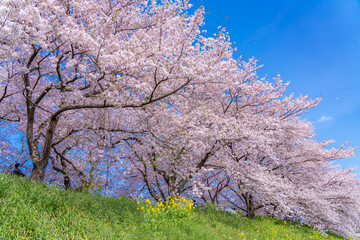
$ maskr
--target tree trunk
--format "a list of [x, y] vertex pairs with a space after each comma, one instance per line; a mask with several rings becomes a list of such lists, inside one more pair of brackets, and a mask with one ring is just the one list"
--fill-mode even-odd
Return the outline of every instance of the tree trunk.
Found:
[[[33, 140], [32, 135], [32, 125], [31, 128], [31, 134], [28, 134], [27, 138], [31, 157], [32, 158], [33, 166], [32, 172], [30, 176], [30, 180], [41, 181], [43, 181], [45, 176], [45, 172], [47, 167], [50, 155], [52, 143], [53, 143], [53, 138], [56, 126], [58, 122], [59, 117], [57, 116], [53, 116], [50, 121], [49, 125], [47, 129], [45, 137], [45, 142], [42, 150], [42, 154], [41, 158], [39, 153], [38, 146], [38, 142], [37, 140]], [[28, 122], [28, 124], [33, 124], [33, 122]]]
[[71, 182], [69, 177], [68, 176], [64, 176], [64, 182], [65, 190], [70, 190], [71, 188]]
[[39, 181], [43, 181], [45, 176], [45, 172], [48, 164], [48, 159], [40, 158], [39, 162], [34, 159], [33, 160], [33, 168], [30, 176], [30, 180]]
[[176, 196], [177, 196], [176, 180], [175, 176], [172, 176], [167, 179], [169, 179], [168, 182], [168, 194], [170, 198], [172, 198]]
[[110, 164], [111, 164], [110, 161], [110, 157], [108, 157], [106, 174], [105, 189], [105, 196], [108, 196], [109, 180]]
[[255, 209], [254, 205], [253, 198], [252, 194], [246, 193], [247, 194], [243, 194], [243, 196], [245, 199], [246, 204], [247, 218], [252, 219], [256, 218], [255, 217]]

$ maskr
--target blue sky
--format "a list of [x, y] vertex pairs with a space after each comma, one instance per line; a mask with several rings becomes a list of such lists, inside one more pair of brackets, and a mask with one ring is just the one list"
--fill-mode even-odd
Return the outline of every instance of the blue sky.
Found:
[[[291, 81], [287, 94], [294, 92], [295, 96], [307, 95], [311, 98], [322, 97], [322, 100], [318, 106], [304, 115], [306, 119], [314, 123], [317, 140], [333, 139], [337, 142], [332, 146], [337, 147], [347, 141], [349, 146], [360, 146], [360, 0], [220, 0], [202, 0], [205, 10], [210, 12], [205, 17], [205, 28], [210, 34], [216, 32], [218, 26], [226, 26], [231, 38], [238, 50], [235, 57], [242, 55], [243, 60], [254, 57], [264, 66], [259, 72], [260, 76], [274, 77], [279, 73], [284, 81]], [[356, 173], [360, 175], [360, 149], [356, 149], [354, 158], [338, 161], [343, 167], [359, 166]]]

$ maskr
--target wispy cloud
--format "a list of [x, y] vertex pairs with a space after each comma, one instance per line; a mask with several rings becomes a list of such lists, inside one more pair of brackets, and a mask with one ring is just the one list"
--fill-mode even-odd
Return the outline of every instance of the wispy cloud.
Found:
[[333, 120], [333, 117], [322, 115], [324, 116], [322, 116], [316, 121], [320, 122], [324, 122]]

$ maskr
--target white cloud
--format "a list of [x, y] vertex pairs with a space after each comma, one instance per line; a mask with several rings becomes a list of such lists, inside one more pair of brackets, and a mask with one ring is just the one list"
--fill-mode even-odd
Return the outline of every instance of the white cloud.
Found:
[[322, 115], [324, 116], [322, 116], [316, 121], [321, 122], [329, 121], [333, 120], [333, 117]]

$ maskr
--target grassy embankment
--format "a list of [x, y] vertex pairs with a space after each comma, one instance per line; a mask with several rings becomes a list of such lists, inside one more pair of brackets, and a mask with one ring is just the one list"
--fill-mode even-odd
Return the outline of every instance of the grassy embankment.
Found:
[[304, 239], [343, 239], [334, 235], [323, 236], [318, 232], [309, 227], [298, 227], [293, 224], [284, 224], [284, 221], [268, 218], [259, 218], [252, 221], [235, 214], [222, 212], [209, 208], [192, 211], [186, 210], [167, 209], [163, 206], [150, 205], [145, 202], [138, 203], [125, 197], [116, 199], [76, 192], [67, 191], [41, 183], [30, 182], [26, 179], [8, 176], [0, 174], [0, 239], [125, 239], [194, 239], [198, 240], [233, 239], [255, 239], [259, 240], [272, 239], [276, 240], [287, 239], [299, 240]]

